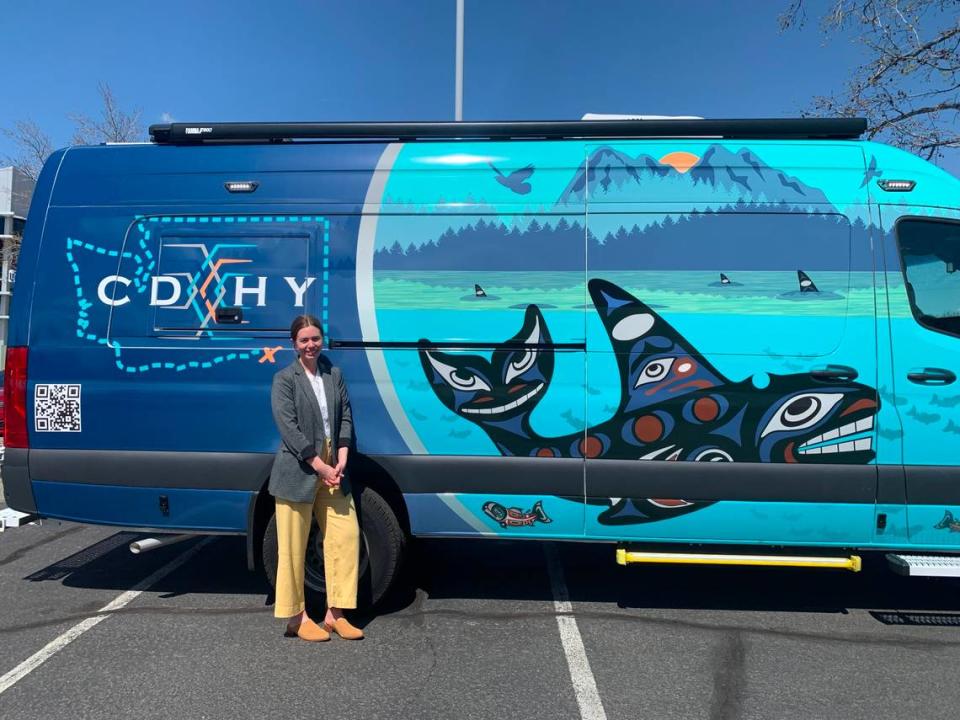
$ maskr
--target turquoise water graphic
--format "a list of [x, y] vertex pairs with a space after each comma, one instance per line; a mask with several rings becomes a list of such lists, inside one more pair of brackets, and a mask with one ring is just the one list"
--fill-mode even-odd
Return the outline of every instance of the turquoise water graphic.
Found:
[[[663, 308], [665, 317], [672, 313], [715, 313], [744, 315], [845, 316], [872, 316], [874, 312], [873, 274], [869, 272], [808, 272], [824, 295], [839, 295], [839, 299], [818, 298], [816, 294], [798, 300], [793, 296], [799, 288], [796, 271], [723, 271], [740, 286], [716, 288], [720, 272], [598, 271], [587, 274], [576, 272], [485, 271], [473, 273], [458, 271], [376, 271], [374, 288], [377, 310], [400, 310], [407, 309], [469, 311], [505, 310], [515, 305], [528, 303], [554, 305], [554, 311], [582, 311], [584, 304], [590, 304], [586, 284], [588, 277], [600, 277], [620, 286], [647, 304]], [[492, 298], [485, 302], [461, 301], [468, 293], [472, 294], [474, 284], [479, 284]]]

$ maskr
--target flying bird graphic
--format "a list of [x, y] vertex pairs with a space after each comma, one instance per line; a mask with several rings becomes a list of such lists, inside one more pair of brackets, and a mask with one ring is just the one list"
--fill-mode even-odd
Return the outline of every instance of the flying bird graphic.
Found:
[[882, 171], [877, 169], [877, 161], [875, 156], [872, 156], [864, 175], [860, 188], [862, 188], [868, 184], [871, 179], [882, 177]]
[[532, 186], [527, 180], [534, 172], [536, 168], [531, 164], [523, 168], [512, 172], [508, 175], [505, 175], [491, 163], [489, 163], [490, 167], [497, 173], [496, 181], [513, 192], [522, 195], [528, 194], [532, 190]]

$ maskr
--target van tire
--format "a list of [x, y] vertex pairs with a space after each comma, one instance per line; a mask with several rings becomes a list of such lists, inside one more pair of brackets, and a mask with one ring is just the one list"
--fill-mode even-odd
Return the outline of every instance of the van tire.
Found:
[[[361, 533], [359, 578], [357, 603], [358, 609], [371, 608], [383, 599], [400, 574], [406, 545], [406, 536], [390, 504], [377, 492], [369, 487], [364, 487], [355, 497]], [[304, 581], [308, 604], [320, 605], [325, 602], [325, 581], [323, 567], [322, 543], [317, 536], [319, 529], [314, 519], [307, 545], [307, 554]], [[276, 587], [278, 552], [276, 517], [273, 513], [266, 525], [262, 545], [262, 560], [265, 573], [271, 587]]]

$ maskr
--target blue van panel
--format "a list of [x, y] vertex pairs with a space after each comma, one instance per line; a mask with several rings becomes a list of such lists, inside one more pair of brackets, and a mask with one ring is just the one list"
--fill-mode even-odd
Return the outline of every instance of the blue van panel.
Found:
[[[39, 301], [33, 308], [28, 397], [35, 400], [55, 386], [77, 392], [74, 431], [51, 433], [28, 416], [32, 447], [73, 449], [274, 452], [279, 439], [269, 411], [269, 384], [276, 371], [295, 359], [285, 329], [294, 315], [307, 309], [322, 317], [330, 338], [358, 338], [360, 331], [352, 269], [332, 265], [331, 259], [352, 258], [360, 219], [356, 216], [192, 214], [165, 214], [139, 218], [127, 210], [112, 208], [54, 208], [47, 227], [45, 272], [37, 283]], [[304, 308], [295, 307], [296, 294], [280, 274], [267, 278], [264, 298], [278, 309], [267, 315], [271, 330], [212, 331], [195, 329], [177, 333], [157, 330], [154, 319], [159, 308], [148, 306], [152, 289], [145, 279], [164, 253], [190, 245], [212, 255], [196, 257], [197, 275], [184, 282], [183, 296], [196, 295], [193, 305], [169, 313], [188, 316], [178, 323], [197, 322], [198, 294], [215, 271], [216, 250], [230, 244], [255, 245], [259, 237], [284, 237], [306, 232], [311, 239], [309, 275], [317, 278], [314, 292], [303, 297]], [[360, 448], [370, 453], [402, 453], [408, 450], [376, 394], [372, 373], [362, 350], [331, 351], [331, 361], [342, 366], [355, 403]], [[233, 287], [214, 292], [230, 280], [256, 288], [257, 267], [243, 277], [223, 278], [206, 289], [226, 305], [233, 303]], [[64, 322], [64, 303], [46, 300], [64, 295], [64, 288], [70, 288], [73, 322]], [[281, 246], [270, 249], [279, 257], [242, 258], [267, 267], [284, 262]], [[64, 347], [72, 347], [69, 364], [63, 361]], [[229, 407], [232, 422], [225, 426], [223, 409]], [[27, 403], [33, 416], [37, 404]], [[299, 274], [293, 284], [305, 282]]]
[[635, 541], [702, 542], [748, 542], [752, 544], [835, 545], [859, 546], [872, 542], [874, 504], [832, 503], [757, 502], [722, 501], [702, 508], [696, 512], [659, 521], [632, 525], [607, 525], [587, 518], [586, 536]]
[[[241, 205], [268, 207], [275, 213], [277, 205], [310, 204], [314, 206], [329, 204], [341, 205], [348, 211], [357, 211], [363, 205], [372, 172], [384, 148], [382, 143], [346, 145], [229, 145], [213, 147], [190, 147], [143, 145], [72, 148], [63, 165], [50, 203], [55, 206], [122, 206], [141, 209], [162, 200], [169, 213], [179, 206], [214, 205], [219, 213]], [[227, 192], [224, 185], [227, 181], [259, 181], [259, 186], [253, 194]]]
[[[41, 516], [88, 523], [134, 527], [246, 533], [249, 507], [255, 493], [241, 491], [189, 490], [169, 488], [141, 488], [57, 482], [34, 479], [33, 486], [38, 512]], [[160, 496], [166, 496], [169, 504], [169, 515], [164, 515], [160, 509]]]
[[[957, 210], [960, 203], [958, 199], [958, 179], [943, 169], [906, 151], [877, 143], [870, 142], [862, 144], [868, 170], [864, 183], [864, 190], [869, 192], [871, 203], [905, 209], [912, 208], [935, 208]], [[917, 183], [910, 192], [885, 192], [876, 184], [878, 179], [891, 180], [912, 180]]]
[[[872, 183], [869, 189], [876, 211], [878, 260], [882, 267], [883, 302], [878, 307], [879, 324], [889, 339], [888, 380], [880, 390], [890, 415], [899, 418], [898, 426], [887, 432], [888, 462], [901, 462], [905, 475], [905, 524], [910, 548], [952, 550], [960, 546], [960, 508], [957, 504], [960, 475], [955, 449], [960, 426], [960, 400], [954, 383], [928, 383], [911, 381], [910, 374], [927, 369], [960, 371], [958, 360], [960, 341], [955, 331], [933, 329], [921, 314], [941, 319], [950, 315], [959, 285], [950, 262], [958, 250], [957, 238], [960, 227], [957, 180], [939, 168], [903, 151], [877, 144], [864, 145], [874, 177], [889, 180], [909, 180], [917, 184], [910, 192], [887, 192]], [[925, 223], [953, 231], [944, 233], [939, 246], [927, 250], [902, 252], [901, 241], [911, 244], [909, 226], [920, 227]], [[900, 221], [908, 221], [902, 237]], [[919, 297], [923, 309], [912, 307]], [[931, 292], [937, 295], [931, 307]]]
[[[875, 524], [874, 543], [881, 545], [904, 546], [909, 543], [908, 518], [907, 508], [905, 504], [879, 503], [876, 506], [876, 513], [878, 520]], [[881, 524], [878, 519], [884, 516], [883, 527], [879, 527]]]
[[909, 521], [909, 532], [911, 544], [930, 546], [951, 547], [960, 546], [960, 506], [954, 505], [912, 505], [907, 507], [907, 514]]
[[17, 276], [16, 291], [12, 297], [7, 339], [8, 347], [27, 345], [32, 317], [32, 302], [39, 258], [46, 225], [50, 196], [56, 182], [59, 169], [67, 151], [59, 149], [48, 158], [39, 177], [33, 193], [17, 265]]
[[458, 493], [404, 494], [408, 510], [412, 534], [417, 535], [444, 536], [484, 536], [568, 539], [583, 539], [583, 505], [580, 501], [556, 497], [537, 498], [527, 495], [506, 495]]
[[[702, 462], [693, 468], [707, 476], [713, 462], [732, 461], [762, 473], [762, 462], [799, 463], [828, 472], [832, 464], [901, 466], [902, 432], [933, 413], [929, 407], [897, 407], [901, 392], [890, 375], [890, 338], [912, 322], [877, 203], [896, 207], [890, 218], [956, 204], [956, 182], [914, 157], [871, 143], [659, 139], [644, 141], [362, 143], [75, 148], [47, 163], [31, 214], [11, 326], [11, 344], [30, 344], [28, 397], [30, 442], [34, 449], [271, 453], [279, 441], [269, 412], [269, 384], [276, 370], [295, 360], [283, 328], [300, 311], [319, 315], [327, 327], [331, 361], [342, 367], [352, 401], [359, 451], [371, 456], [525, 457], [550, 468], [551, 458], [586, 458], [583, 496], [487, 495], [451, 476], [428, 492], [405, 495], [413, 531], [420, 534], [802, 544], [944, 543], [955, 532], [943, 506], [910, 506], [872, 504], [869, 485], [858, 497], [784, 495], [789, 502], [732, 501], [721, 491], [694, 496], [604, 497], [641, 492], [629, 471], [619, 475], [622, 486], [604, 494], [614, 462]], [[104, 523], [243, 531], [251, 493], [58, 483], [65, 476], [34, 481], [38, 505], [46, 515]], [[914, 193], [880, 196], [875, 180], [917, 179]], [[216, 325], [215, 310], [239, 305], [250, 325]], [[230, 194], [223, 186], [229, 179], [258, 181], [255, 194]], [[822, 375], [832, 368], [852, 368], [848, 382]], [[170, 518], [159, 515], [158, 495], [170, 498]], [[880, 509], [888, 513], [886, 532], [876, 529]]]
[[[722, 543], [741, 542], [760, 545], [833, 546], [838, 547], [887, 548], [909, 546], [945, 549], [960, 549], [960, 506], [948, 511], [936, 506], [910, 506], [911, 520], [925, 523], [929, 532], [923, 535], [914, 527], [910, 542], [907, 532], [907, 508], [902, 505], [875, 505], [866, 503], [718, 502], [693, 514], [641, 525], [612, 527], [588, 519], [585, 533], [579, 504], [566, 498], [464, 493], [415, 493], [404, 495], [413, 535], [426, 536], [466, 536], [538, 539], [605, 539], [610, 541]], [[876, 513], [886, 514], [886, 526], [871, 536], [869, 528], [874, 527]]]

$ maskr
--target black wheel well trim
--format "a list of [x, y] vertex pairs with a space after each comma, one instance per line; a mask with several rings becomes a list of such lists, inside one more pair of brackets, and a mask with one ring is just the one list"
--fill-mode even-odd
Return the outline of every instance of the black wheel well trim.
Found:
[[369, 456], [354, 451], [351, 461], [351, 479], [355, 492], [359, 491], [364, 487], [369, 487], [382, 496], [394, 512], [403, 532], [410, 537], [410, 520], [405, 500], [398, 484], [389, 471]]
[[253, 571], [261, 568], [260, 558], [262, 546], [262, 536], [272, 511], [273, 499], [268, 490], [269, 472], [260, 483], [259, 491], [252, 493], [247, 512], [246, 555], [248, 570]]
[[[370, 457], [354, 451], [350, 461], [351, 469], [351, 479], [355, 493], [368, 486], [382, 496], [394, 512], [403, 531], [409, 538], [411, 534], [409, 514], [400, 488], [388, 471]], [[273, 513], [273, 499], [268, 490], [269, 475], [262, 480], [259, 492], [252, 493], [247, 512], [246, 552], [248, 569], [252, 571], [259, 569], [261, 564], [262, 535]]]

